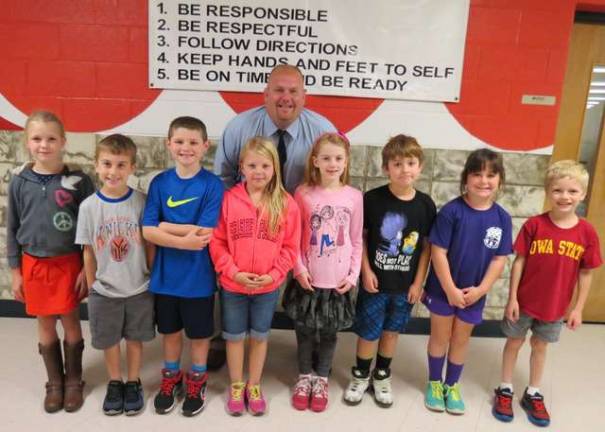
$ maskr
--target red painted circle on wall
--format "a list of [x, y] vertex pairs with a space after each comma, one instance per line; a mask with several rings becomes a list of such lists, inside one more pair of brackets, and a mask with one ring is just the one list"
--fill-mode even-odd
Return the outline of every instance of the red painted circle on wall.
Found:
[[25, 115], [36, 109], [52, 110], [64, 120], [66, 128], [71, 131], [98, 131], [121, 125], [146, 110], [161, 92], [148, 88], [147, 35], [147, 0], [137, 0], [118, 2], [57, 0], [50, 2], [35, 0], [3, 0], [3, 13], [0, 17], [0, 56], [2, 63], [0, 70], [0, 93]]

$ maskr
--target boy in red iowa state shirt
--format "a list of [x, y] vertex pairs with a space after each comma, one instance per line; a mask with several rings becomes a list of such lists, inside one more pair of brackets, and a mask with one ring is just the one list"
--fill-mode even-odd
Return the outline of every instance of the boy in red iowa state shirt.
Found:
[[602, 262], [597, 234], [590, 223], [578, 217], [575, 212], [578, 205], [585, 197], [588, 184], [588, 172], [578, 163], [569, 159], [551, 164], [546, 173], [546, 194], [551, 208], [548, 212], [529, 218], [521, 228], [514, 245], [516, 257], [511, 270], [509, 299], [502, 324], [502, 331], [508, 337], [503, 351], [502, 382], [495, 391], [494, 416], [498, 419], [506, 422], [513, 420], [512, 401], [513, 395], [512, 376], [518, 353], [525, 340], [526, 331], [532, 328], [530, 367], [530, 382], [523, 395], [521, 402], [530, 422], [538, 426], [546, 426], [551, 422], [539, 389], [546, 358], [547, 344], [558, 341], [565, 313], [571, 301], [576, 284], [578, 288], [577, 300], [567, 320], [567, 327], [574, 330], [582, 324], [582, 313], [591, 283], [592, 269], [599, 267]]

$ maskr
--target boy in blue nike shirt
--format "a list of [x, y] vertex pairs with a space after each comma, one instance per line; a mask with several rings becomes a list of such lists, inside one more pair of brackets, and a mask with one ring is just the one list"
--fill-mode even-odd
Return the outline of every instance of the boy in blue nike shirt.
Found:
[[[166, 143], [176, 167], [158, 174], [150, 184], [143, 220], [143, 235], [146, 240], [158, 246], [151, 274], [150, 289], [155, 295], [155, 311], [158, 332], [163, 335], [164, 365], [160, 390], [156, 396], [154, 402], [156, 413], [163, 414], [170, 412], [176, 405], [176, 397], [181, 395], [186, 385], [186, 396], [182, 406], [182, 413], [186, 416], [196, 415], [204, 408], [207, 383], [206, 364], [210, 338], [213, 333], [213, 315], [215, 283], [215, 274], [207, 248], [211, 233], [217, 223], [223, 195], [223, 186], [219, 177], [201, 168], [201, 162], [209, 146], [205, 124], [198, 119], [191, 117], [179, 117], [171, 122]], [[185, 374], [179, 369], [183, 342], [182, 329], [191, 341], [191, 370]]]

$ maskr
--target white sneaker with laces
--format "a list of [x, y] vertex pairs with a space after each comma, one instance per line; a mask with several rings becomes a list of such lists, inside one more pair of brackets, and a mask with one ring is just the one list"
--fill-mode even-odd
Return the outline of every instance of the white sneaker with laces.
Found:
[[390, 374], [386, 371], [382, 369], [377, 369], [379, 370], [375, 370], [373, 374], [372, 384], [374, 392], [374, 398], [376, 403], [380, 406], [384, 408], [390, 407], [393, 403], [393, 397], [391, 385], [391, 378]]
[[350, 405], [356, 405], [360, 403], [362, 399], [364, 394], [369, 387], [370, 383], [370, 379], [369, 375], [364, 377], [360, 370], [354, 367], [352, 369], [352, 377], [344, 394], [343, 398], [345, 402]]

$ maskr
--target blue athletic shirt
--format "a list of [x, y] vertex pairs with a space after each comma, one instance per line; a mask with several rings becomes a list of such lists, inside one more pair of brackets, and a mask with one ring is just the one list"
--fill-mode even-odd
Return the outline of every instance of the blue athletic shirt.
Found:
[[[173, 167], [157, 175], [151, 182], [142, 222], [143, 226], [159, 226], [160, 222], [166, 222], [178, 224], [189, 224], [211, 228], [216, 227], [221, 206], [224, 188], [220, 178], [202, 168], [193, 178], [183, 179], [179, 177]], [[207, 297], [213, 294], [216, 288], [215, 273], [209, 255], [207, 247], [199, 251], [184, 250], [157, 246], [150, 281], [150, 291], [154, 293], [188, 298]]]
[[[430, 243], [447, 250], [447, 256], [453, 281], [459, 289], [471, 286], [479, 286], [494, 256], [505, 256], [512, 253], [512, 221], [510, 216], [502, 207], [495, 203], [487, 210], [476, 210], [469, 206], [461, 196], [445, 204], [438, 213], [430, 233], [429, 239]], [[427, 293], [447, 301], [447, 297], [439, 281], [432, 264], [425, 288]], [[482, 297], [481, 302], [486, 301]]]

